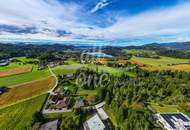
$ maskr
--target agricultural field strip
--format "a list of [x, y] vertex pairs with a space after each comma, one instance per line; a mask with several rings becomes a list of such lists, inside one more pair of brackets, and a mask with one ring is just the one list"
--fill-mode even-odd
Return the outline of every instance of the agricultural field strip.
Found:
[[23, 83], [15, 85], [9, 86], [9, 88], [11, 88], [19, 86], [28, 84], [37, 82], [38, 81], [44, 80], [48, 78], [53, 76], [53, 77], [55, 76], [51, 75], [49, 76], [44, 78], [38, 79], [40, 80], [35, 80]]
[[27, 73], [32, 71], [32, 67], [21, 67], [17, 68], [11, 69], [0, 71], [0, 79], [2, 77], [6, 77], [15, 75]]
[[180, 70], [189, 71], [190, 65], [190, 60], [188, 59], [183, 59], [175, 58], [165, 57], [161, 56], [160, 59], [146, 58], [141, 57], [137, 57], [133, 56], [131, 60], [128, 61], [135, 62], [138, 64], [146, 65], [148, 66], [140, 67], [144, 69], [157, 70], [167, 70], [165, 69], [174, 70]]
[[4, 77], [0, 78], [0, 86], [7, 86], [7, 87], [20, 84], [28, 82], [37, 80], [50, 76], [50, 73], [48, 69], [44, 69], [46, 70], [34, 71], [30, 73], [21, 74], [17, 75], [13, 75], [8, 77]]
[[0, 109], [3, 109], [17, 104], [30, 100], [35, 98], [39, 96], [41, 96], [45, 94], [47, 94], [47, 92], [43, 92], [45, 93], [42, 93], [38, 95], [33, 96], [29, 98], [24, 99], [11, 104], [0, 107]]
[[[58, 81], [57, 76], [55, 75], [51, 69], [50, 67], [49, 70], [51, 74], [52, 75], [45, 78], [38, 80], [32, 81], [17, 85], [14, 85], [14, 87], [27, 84], [29, 83], [33, 83], [34, 82], [43, 80], [48, 78], [49, 77], [53, 76], [54, 78], [55, 76], [56, 82], [56, 83], [53, 89], [51, 90], [55, 89], [56, 85], [57, 87]], [[1, 109], [14, 105], [28, 100], [35, 98], [44, 94], [46, 94], [50, 92], [48, 91], [46, 92], [44, 92], [38, 95], [33, 96], [29, 98], [24, 99], [11, 104], [1, 107], [0, 108]]]
[[[37, 96], [32, 98], [29, 100], [13, 105], [9, 107], [3, 108], [5, 109], [0, 109], [0, 125], [0, 129], [5, 130], [5, 129], [18, 130], [27, 129], [31, 129], [30, 124], [31, 120], [32, 122], [32, 117], [35, 112], [40, 110], [42, 105], [45, 100], [45, 98], [48, 96], [45, 94], [43, 95]], [[30, 106], [34, 105], [35, 107], [33, 108]]]
[[43, 80], [28, 84], [19, 86], [11, 89], [7, 92], [1, 95], [0, 96], [0, 105], [1, 107], [14, 103], [18, 101], [32, 97], [48, 91], [49, 90], [54, 86], [55, 82], [55, 81], [54, 77], [50, 77], [50, 78]]

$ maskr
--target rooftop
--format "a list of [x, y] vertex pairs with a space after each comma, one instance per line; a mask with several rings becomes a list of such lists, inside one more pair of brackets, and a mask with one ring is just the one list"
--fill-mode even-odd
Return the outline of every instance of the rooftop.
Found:
[[158, 115], [160, 118], [161, 123], [166, 127], [167, 127], [168, 130], [180, 130], [178, 129], [183, 130], [190, 130], [190, 120], [187, 116], [182, 113], [162, 113]]
[[108, 116], [103, 109], [104, 108], [99, 108], [98, 110], [97, 108], [98, 114], [102, 120], [107, 120], [108, 118]]
[[54, 120], [54, 121], [49, 122], [42, 125], [41, 126], [39, 130], [57, 130], [58, 126], [58, 120]]
[[63, 100], [59, 100], [56, 105], [56, 108], [60, 109], [63, 108], [67, 108], [70, 102], [70, 101], [69, 97], [64, 97], [64, 99]]
[[86, 121], [85, 126], [85, 130], [104, 130], [105, 129], [105, 125], [104, 124], [101, 120], [97, 114], [96, 113], [93, 117]]

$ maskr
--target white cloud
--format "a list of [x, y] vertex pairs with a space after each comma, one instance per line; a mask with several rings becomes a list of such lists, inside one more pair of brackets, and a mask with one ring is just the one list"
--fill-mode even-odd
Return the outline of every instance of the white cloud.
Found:
[[[18, 26], [22, 28], [30, 26], [35, 26], [38, 30], [38, 34], [28, 34], [23, 35], [11, 34], [4, 32], [0, 32], [0, 38], [7, 37], [27, 38], [48, 39], [73, 39], [81, 36], [86, 36], [87, 39], [123, 39], [143, 38], [152, 39], [159, 39], [163, 41], [175, 40], [178, 41], [186, 40], [190, 39], [189, 35], [184, 38], [184, 34], [190, 34], [190, 2], [175, 6], [176, 7], [165, 8], [154, 10], [150, 10], [146, 12], [133, 16], [117, 16], [114, 24], [110, 26], [105, 28], [95, 25], [91, 25], [80, 22], [83, 21], [83, 17], [80, 16], [82, 6], [72, 3], [68, 4], [64, 3], [60, 4], [57, 0], [9, 0], [3, 1], [0, 1], [0, 24], [13, 25]], [[101, 0], [90, 12], [93, 13], [101, 9], [110, 4], [107, 0]], [[73, 33], [69, 36], [61, 37], [57, 38], [56, 30], [64, 30]], [[162, 37], [162, 35], [171, 35], [171, 37]], [[88, 19], [91, 20], [100, 20], [98, 19]], [[88, 27], [94, 28], [92, 29]]]
[[110, 4], [107, 0], [101, 0], [101, 1], [97, 3], [95, 7], [90, 10], [90, 13], [94, 13], [101, 9], [102, 9]]
[[190, 8], [190, 3], [186, 3], [174, 7], [163, 9], [149, 11], [135, 16], [128, 16], [130, 17], [121, 16], [117, 18], [117, 22], [111, 26], [107, 28], [101, 29], [95, 34], [107, 38], [130, 38], [143, 37], [147, 36], [149, 37], [153, 37], [161, 35], [177, 35], [183, 33], [190, 33]]
[[[0, 24], [11, 25], [19, 26], [21, 27], [30, 26], [34, 26], [38, 28], [41, 33], [43, 33], [43, 31], [41, 31], [45, 28], [47, 28], [53, 30], [61, 29], [62, 30], [66, 30], [71, 32], [76, 31], [76, 33], [81, 31], [80, 30], [83, 28], [87, 28], [88, 26], [79, 22], [78, 21], [79, 15], [78, 17], [79, 6], [75, 4], [60, 4], [58, 1], [54, 0], [45, 0], [47, 1], [41, 0], [7, 0], [5, 1], [0, 1]], [[44, 32], [44, 33], [48, 33], [49, 32]]]

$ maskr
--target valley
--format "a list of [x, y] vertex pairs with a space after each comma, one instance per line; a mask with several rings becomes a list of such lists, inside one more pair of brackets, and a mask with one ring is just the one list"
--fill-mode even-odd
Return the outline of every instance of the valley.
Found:
[[[24, 56], [11, 58], [8, 64], [0, 67], [0, 85], [2, 89], [0, 96], [0, 120], [1, 122], [0, 129], [10, 128], [19, 129], [36, 129], [40, 128], [42, 124], [54, 120], [61, 120], [60, 129], [65, 129], [83, 127], [82, 124], [90, 119], [100, 111], [106, 114], [105, 126], [109, 129], [116, 129], [137, 128], [158, 130], [162, 130], [162, 126], [156, 123], [156, 119], [154, 118], [154, 114], [161, 113], [176, 113], [181, 112], [190, 115], [189, 104], [190, 100], [189, 95], [190, 59], [164, 56], [153, 50], [132, 49], [132, 50], [124, 48], [121, 54], [119, 49], [117, 55], [110, 56], [110, 50], [103, 52], [108, 53], [109, 57], [104, 56], [94, 56], [92, 60], [88, 58], [81, 62], [80, 58], [81, 50], [77, 48], [71, 55], [54, 52], [50, 57], [47, 50], [47, 57], [41, 58], [41, 54], [37, 57], [33, 58]], [[143, 126], [133, 121], [137, 119], [141, 122], [145, 122], [147, 126]], [[102, 103], [101, 107], [95, 108]], [[12, 120], [13, 116], [18, 118]], [[28, 123], [23, 123], [25, 119]], [[9, 112], [9, 116], [5, 115]]]

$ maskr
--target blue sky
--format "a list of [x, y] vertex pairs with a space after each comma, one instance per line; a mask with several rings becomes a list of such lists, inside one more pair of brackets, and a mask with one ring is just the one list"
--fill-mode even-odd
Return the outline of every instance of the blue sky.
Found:
[[133, 45], [137, 45], [155, 42], [173, 42], [190, 41], [190, 4], [189, 0], [7, 0], [5, 1], [0, 1], [0, 39], [2, 42], [11, 41], [46, 41], [53, 41], [62, 43], [79, 44], [89, 44], [93, 43], [118, 46]]

